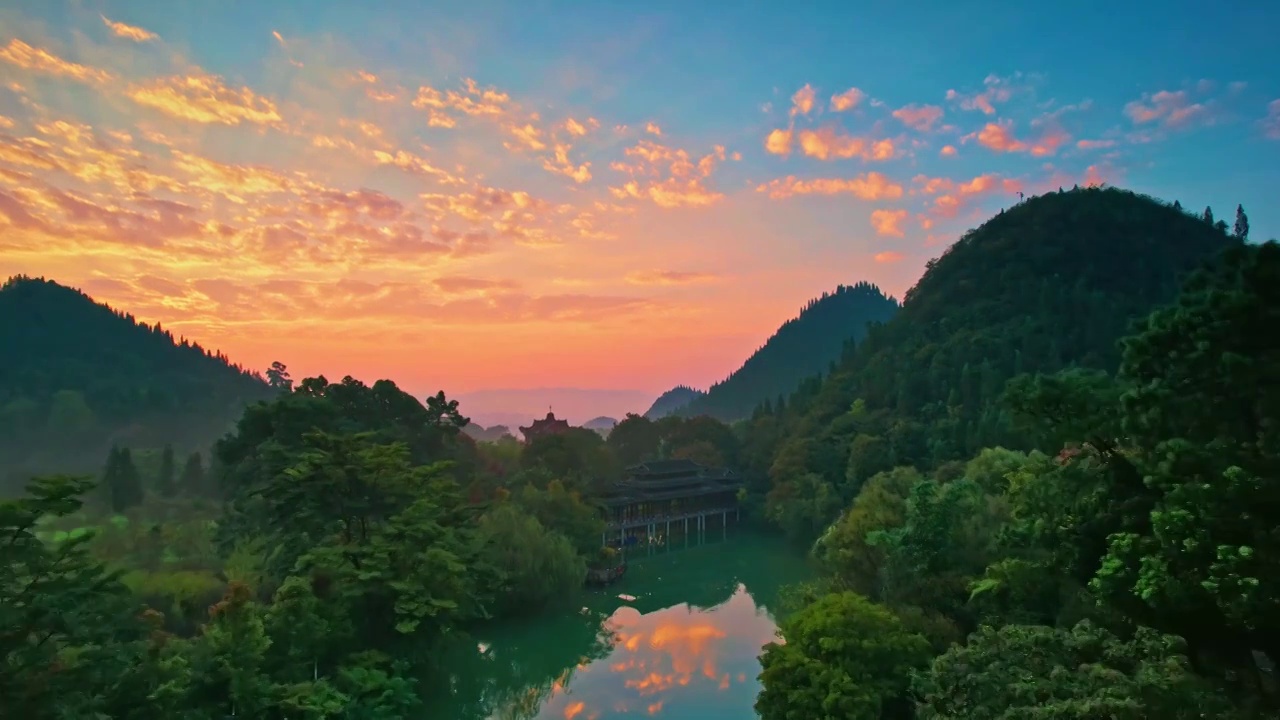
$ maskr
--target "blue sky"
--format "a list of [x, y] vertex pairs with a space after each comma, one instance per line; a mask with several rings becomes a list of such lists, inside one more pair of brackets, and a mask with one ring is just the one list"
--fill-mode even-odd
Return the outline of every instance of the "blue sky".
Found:
[[[8, 2], [0, 12], [0, 126], [0, 221], [10, 226], [0, 255], [14, 270], [54, 276], [149, 319], [160, 319], [255, 366], [293, 357], [301, 372], [397, 377], [431, 388], [533, 387], [556, 384], [652, 390], [718, 381], [808, 299], [837, 284], [869, 280], [900, 296], [948, 243], [1017, 197], [1079, 183], [1106, 182], [1233, 218], [1236, 203], [1246, 206], [1256, 240], [1280, 235], [1273, 197], [1280, 168], [1280, 80], [1274, 70], [1275, 3], [1074, 3], [950, 2], [892, 3], [336, 2]], [[325, 342], [318, 330], [338, 327], [345, 342]], [[462, 351], [432, 352], [443, 341]]]

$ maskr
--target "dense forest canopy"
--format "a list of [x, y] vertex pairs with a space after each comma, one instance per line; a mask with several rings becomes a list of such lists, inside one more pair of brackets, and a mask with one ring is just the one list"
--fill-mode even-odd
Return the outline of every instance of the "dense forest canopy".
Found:
[[654, 421], [675, 413], [698, 397], [705, 394], [701, 391], [684, 385], [681, 385], [665, 392], [657, 398], [648, 410], [644, 413], [644, 417]]
[[849, 348], [862, 340], [870, 325], [888, 321], [898, 309], [898, 303], [873, 284], [860, 282], [850, 286], [842, 285], [807, 303], [796, 317], [787, 321], [728, 378], [715, 384], [704, 394], [694, 397], [674, 411], [688, 418], [705, 414], [727, 422], [746, 419], [762, 402], [790, 395], [806, 378], [826, 372]]
[[1280, 396], [1273, 382], [1280, 368], [1280, 265], [1280, 245], [1247, 245], [1247, 218], [1240, 207], [1233, 234], [1221, 223], [1124, 191], [1092, 188], [1031, 199], [974, 230], [930, 267], [894, 319], [878, 330], [825, 382], [810, 384], [782, 407], [762, 407], [744, 430], [745, 447], [768, 442], [772, 451], [750, 454], [768, 464], [764, 514], [811, 549], [825, 571], [820, 582], [795, 590], [795, 612], [781, 623], [785, 643], [766, 647], [758, 708], [763, 719], [822, 717], [1011, 720], [1015, 718], [1265, 718], [1280, 710], [1277, 546]]
[[263, 377], [232, 363], [227, 357], [175, 336], [158, 324], [150, 327], [81, 293], [48, 280], [17, 276], [0, 286], [0, 495], [20, 489], [31, 474], [47, 471], [78, 472], [96, 467], [113, 443], [152, 447], [172, 444], [191, 452], [205, 446], [229, 429], [247, 404], [270, 397], [271, 391]]

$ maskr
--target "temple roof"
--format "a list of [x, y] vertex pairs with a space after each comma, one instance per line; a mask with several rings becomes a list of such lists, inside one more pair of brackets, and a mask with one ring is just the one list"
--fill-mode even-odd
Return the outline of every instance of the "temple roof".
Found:
[[667, 460], [651, 460], [627, 468], [626, 472], [630, 475], [663, 474], [698, 472], [705, 468], [698, 463], [687, 459], [671, 459]]
[[535, 436], [546, 434], [551, 434], [566, 431], [570, 429], [568, 421], [561, 419], [557, 419], [552, 412], [548, 412], [545, 418], [533, 420], [530, 426], [521, 426], [519, 429], [526, 439], [530, 440]]

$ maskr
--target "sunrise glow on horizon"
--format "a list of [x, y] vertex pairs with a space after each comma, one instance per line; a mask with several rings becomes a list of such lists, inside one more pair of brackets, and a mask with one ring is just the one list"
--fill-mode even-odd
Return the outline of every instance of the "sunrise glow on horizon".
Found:
[[1079, 184], [1115, 184], [1232, 220], [1237, 202], [1248, 210], [1255, 240], [1280, 235], [1274, 197], [1280, 166], [1280, 78], [1266, 70], [1278, 9], [1230, 2], [1211, 19], [1226, 28], [1206, 36], [1190, 2], [1159, 9], [1096, 3], [1027, 7], [992, 18], [979, 2], [928, 3], [937, 11], [888, 11], [889, 3], [831, 3], [724, 10], [720, 4], [508, 3], [390, 3], [367, 9], [351, 3], [48, 2], [5, 3], [0, 20], [0, 273], [46, 276], [259, 369], [281, 359], [296, 376], [390, 378], [413, 392], [550, 387], [633, 389], [656, 393], [681, 383], [702, 388], [725, 377], [808, 300], [839, 285], [867, 281], [900, 298], [946, 245], [1020, 197]]

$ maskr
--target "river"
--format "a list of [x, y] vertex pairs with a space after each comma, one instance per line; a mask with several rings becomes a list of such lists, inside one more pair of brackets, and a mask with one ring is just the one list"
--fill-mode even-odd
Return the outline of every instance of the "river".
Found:
[[762, 646], [775, 639], [776, 625], [770, 608], [776, 608], [781, 587], [813, 577], [802, 553], [778, 539], [730, 529], [727, 536], [691, 548], [680, 547], [647, 555], [644, 550], [634, 551], [626, 577], [604, 590], [583, 590], [570, 610], [528, 621], [490, 626], [476, 634], [480, 642], [448, 655], [450, 692], [434, 692], [425, 717], [435, 720], [603, 720], [620, 717], [654, 716], [672, 720], [750, 720], [756, 717], [752, 707], [759, 688], [759, 656]]

